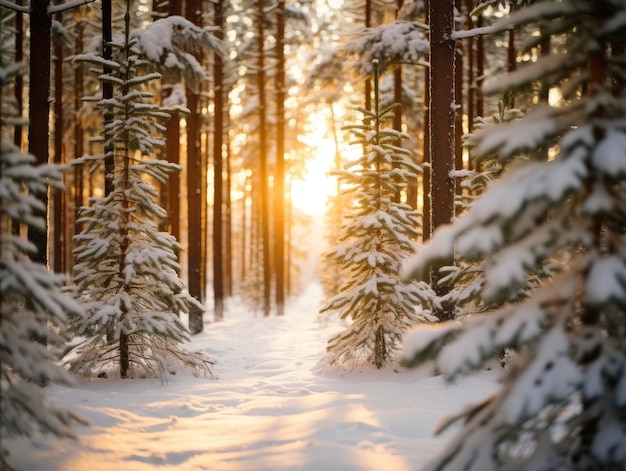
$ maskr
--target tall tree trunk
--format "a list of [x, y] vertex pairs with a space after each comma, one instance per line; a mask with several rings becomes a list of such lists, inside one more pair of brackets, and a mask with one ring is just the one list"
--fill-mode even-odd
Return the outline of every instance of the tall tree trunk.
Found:
[[431, 154], [430, 150], [431, 146], [430, 131], [430, 72], [427, 68], [424, 72], [424, 94], [423, 98], [425, 106], [424, 110], [424, 121], [423, 156], [423, 173], [422, 178], [423, 182], [422, 195], [422, 211], [423, 215], [422, 226], [422, 240], [425, 242], [430, 239], [431, 234], [432, 204], [431, 181], [432, 168], [431, 167]]
[[260, 189], [261, 199], [260, 203], [261, 221], [262, 258], [263, 268], [263, 312], [265, 316], [269, 316], [271, 303], [271, 271], [269, 225], [269, 197], [267, 161], [267, 122], [266, 115], [267, 111], [265, 85], [266, 87], [264, 42], [265, 34], [264, 24], [265, 4], [264, 0], [257, 0], [257, 33], [258, 47], [257, 82], [259, 98], [259, 137]]
[[[431, 193], [431, 171], [430, 132], [430, 66], [424, 73], [424, 122], [423, 159], [423, 177], [422, 211], [423, 215], [422, 226], [422, 240], [425, 242], [430, 239], [431, 231], [432, 196]], [[429, 21], [430, 0], [425, 0], [425, 10], [426, 14], [425, 23], [429, 25]]]
[[[24, 33], [23, 12], [15, 11], [15, 63], [21, 63], [24, 59], [23, 49]], [[22, 117], [23, 111], [23, 102], [24, 82], [21, 74], [17, 74], [15, 78], [14, 94], [16, 105], [16, 109], [18, 117]], [[18, 122], [14, 127], [14, 143], [21, 151], [23, 138], [23, 132], [22, 125]], [[22, 0], [16, 0], [16, 3], [19, 7], [23, 4]]]
[[[162, 230], [168, 232], [180, 242], [180, 173], [173, 173], [161, 187], [160, 192], [160, 204], [166, 210], [167, 215], [160, 224]], [[171, 117], [166, 120], [164, 134], [165, 146], [160, 152], [160, 157], [174, 164], [180, 164], [180, 117], [178, 113], [173, 113]], [[173, 15], [181, 15], [181, 9], [180, 0], [152, 0], [152, 17], [153, 21]], [[173, 85], [181, 81], [179, 76], [170, 72], [163, 77], [161, 88], [161, 103], [170, 96], [173, 91]]]
[[[75, 66], [74, 73], [74, 153], [75, 158], [81, 157], [84, 153], [83, 141], [84, 137], [83, 132], [81, 115], [83, 88], [83, 83], [84, 69], [82, 63], [78, 62]], [[78, 211], [83, 205], [84, 182], [83, 175], [83, 169], [81, 165], [77, 165], [74, 169], [74, 225], [73, 230], [75, 235], [81, 232], [77, 224], [77, 216]], [[83, 21], [78, 21], [75, 39], [75, 54], [80, 54], [83, 50], [83, 41], [84, 25]]]
[[[472, 132], [473, 128], [474, 115], [475, 86], [475, 41], [473, 36], [470, 36], [466, 41], [467, 71], [467, 95], [466, 93], [467, 102], [468, 132]], [[465, 0], [465, 7], [467, 12], [466, 19], [467, 21], [466, 26], [468, 30], [474, 29], [474, 22], [471, 13], [474, 7], [473, 0]]]
[[241, 248], [239, 251], [241, 257], [240, 262], [240, 282], [242, 283], [246, 280], [247, 270], [247, 266], [249, 258], [246, 255], [249, 247], [248, 242], [248, 234], [251, 233], [250, 224], [248, 224], [248, 217], [247, 204], [249, 195], [247, 190], [249, 178], [246, 175], [244, 185], [242, 201], [241, 222]]
[[[115, 161], [113, 141], [106, 135], [106, 130], [113, 119], [113, 114], [111, 110], [107, 110], [104, 114], [105, 143], [104, 147], [105, 185], [105, 195], [109, 195], [113, 190], [113, 186], [115, 174]], [[103, 58], [106, 60], [112, 60], [112, 9], [111, 0], [102, 0], [102, 42]], [[107, 80], [102, 83], [102, 96], [104, 100], [113, 99], [113, 84]], [[103, 68], [103, 74], [108, 76], [112, 72], [110, 67], [105, 65]]]
[[[455, 192], [454, 181], [449, 175], [454, 166], [455, 154], [455, 114], [454, 110], [455, 100], [455, 42], [451, 39], [454, 25], [454, 0], [429, 1], [430, 31], [431, 35], [430, 48], [430, 144], [432, 168], [431, 178], [432, 204], [431, 231], [451, 222], [454, 216], [454, 196]], [[453, 318], [454, 306], [444, 306], [436, 314], [441, 321]], [[433, 287], [439, 295], [445, 294], [438, 282], [440, 278], [439, 273], [433, 273]]]
[[[193, 90], [187, 88], [187, 104], [189, 111], [187, 118], [187, 183], [188, 205], [188, 285], [189, 293], [200, 302], [204, 302], [201, 271], [203, 265], [201, 259], [203, 255], [202, 248], [202, 222], [203, 218], [202, 211], [202, 169], [199, 138], [200, 126], [200, 116], [198, 110], [199, 97]], [[203, 331], [203, 312], [194, 310], [189, 315], [189, 328], [192, 336]], [[200, 24], [199, 12], [200, 4], [199, 0], [187, 0], [185, 16], [196, 25]]]
[[[50, 0], [32, 0], [30, 18], [30, 39], [29, 98], [29, 118], [28, 149], [31, 154], [35, 156], [37, 165], [49, 164], [49, 109], [51, 45], [51, 18], [47, 11]], [[35, 246], [36, 250], [32, 257], [35, 261], [47, 266], [47, 247], [48, 243], [47, 222], [48, 194], [44, 192], [38, 197], [46, 212], [46, 223], [43, 231], [31, 225], [28, 229], [28, 239]]]
[[[225, 214], [224, 223], [225, 227], [224, 234], [225, 241], [224, 246], [224, 262], [225, 293], [226, 297], [231, 297], [233, 294], [234, 277], [233, 268], [234, 263], [233, 256], [232, 209], [231, 189], [232, 185], [232, 175], [230, 161], [230, 147], [228, 143], [228, 139], [226, 139], [225, 150], [225, 158], [224, 162], [226, 177], [224, 193], [225, 202]], [[227, 114], [224, 115], [224, 133], [229, 127]]]
[[[169, 231], [177, 240], [181, 240], [180, 220], [181, 216], [180, 205], [180, 199], [181, 177], [179, 173], [174, 173], [169, 176], [166, 184], [163, 187], [163, 192], [161, 200], [163, 206], [167, 211], [167, 217], [166, 224], [163, 229]], [[180, 164], [180, 116], [175, 112], [166, 122], [164, 135], [165, 139], [164, 153], [167, 161], [176, 164]], [[166, 93], [171, 93], [171, 88]]]
[[[213, 242], [213, 280], [214, 302], [214, 317], [216, 321], [222, 320], [224, 316], [224, 271], [223, 248], [223, 196], [224, 192], [223, 183], [223, 171], [224, 97], [223, 62], [220, 54], [214, 53], [214, 134], [213, 143], [214, 171]], [[223, 39], [223, 0], [216, 0], [214, 4], [214, 25], [217, 29], [214, 35], [219, 39]]]
[[288, 197], [286, 203], [286, 213], [285, 217], [286, 221], [286, 237], [285, 248], [286, 252], [285, 254], [286, 262], [285, 283], [286, 295], [289, 297], [292, 293], [292, 271], [293, 267], [292, 258], [292, 242], [293, 220], [292, 188], [292, 178], [289, 178], [288, 185]]
[[[108, 129], [114, 118], [113, 113], [111, 109], [107, 109], [103, 115], [104, 125], [104, 187], [105, 197], [114, 192], [115, 168], [115, 149], [112, 137], [109, 133]], [[103, 59], [108, 60], [112, 60], [112, 8], [111, 0], [102, 0], [102, 43]], [[103, 100], [109, 100], [113, 98], [113, 84], [108, 80], [102, 82], [102, 96]], [[107, 332], [107, 341], [111, 343], [114, 339], [114, 333], [110, 327]], [[106, 65], [103, 68], [103, 75], [107, 76], [111, 74], [113, 69]]]
[[276, 123], [276, 172], [274, 182], [274, 225], [275, 229], [274, 240], [276, 308], [277, 315], [284, 315], [285, 289], [285, 197], [284, 193], [285, 167], [284, 155], [285, 151], [285, 55], [284, 51], [285, 39], [285, 0], [278, 0], [277, 13], [276, 55], [277, 59], [276, 84], [276, 108], [277, 112]]
[[[63, 47], [59, 40], [54, 46], [54, 53], [55, 57], [54, 66], [54, 151], [54, 155], [53, 159], [54, 163], [59, 165], [63, 163], [63, 137], [64, 127], [63, 104], [63, 62], [64, 58]], [[65, 200], [65, 192], [58, 190], [52, 190], [53, 233], [52, 254], [52, 268], [55, 273], [65, 273], [65, 256], [63, 231], [64, 223], [64, 216], [66, 207]], [[62, 22], [62, 14], [57, 12], [56, 19], [58, 22]]]

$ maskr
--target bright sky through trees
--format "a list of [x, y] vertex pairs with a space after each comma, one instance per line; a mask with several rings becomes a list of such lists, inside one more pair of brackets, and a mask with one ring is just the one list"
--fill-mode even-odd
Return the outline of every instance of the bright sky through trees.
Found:
[[329, 174], [333, 167], [335, 151], [335, 145], [331, 138], [323, 138], [311, 143], [315, 148], [315, 157], [306, 163], [305, 172], [302, 180], [298, 179], [293, 181], [291, 198], [293, 205], [305, 213], [311, 215], [323, 214], [329, 197], [336, 193], [336, 179]]

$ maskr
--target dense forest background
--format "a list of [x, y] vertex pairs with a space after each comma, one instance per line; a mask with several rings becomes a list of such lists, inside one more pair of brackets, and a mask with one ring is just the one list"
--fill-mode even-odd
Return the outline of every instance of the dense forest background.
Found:
[[[533, 51], [517, 54], [514, 32], [458, 40], [454, 58], [444, 50], [434, 56], [446, 62], [436, 102], [455, 102], [457, 108], [453, 115], [441, 105], [441, 143], [434, 146], [435, 159], [432, 199], [430, 185], [429, 89], [427, 5], [421, 2], [179, 2], [167, 2], [130, 2], [130, 30], [143, 29], [156, 21], [180, 15], [198, 28], [193, 34], [189, 25], [179, 25], [178, 51], [154, 51], [155, 70], [162, 76], [148, 84], [158, 104], [182, 107], [163, 123], [165, 145], [156, 149], [158, 156], [183, 168], [159, 188], [159, 202], [168, 212], [161, 226], [184, 245], [180, 255], [183, 276], [194, 299], [214, 305], [213, 318], [222, 318], [225, 299], [240, 291], [266, 314], [282, 312], [285, 298], [303, 288], [299, 274], [308, 249], [300, 241], [312, 218], [291, 202], [292, 187], [306, 177], [306, 163], [315, 162], [318, 153], [334, 153], [332, 167], [338, 170], [355, 151], [346, 144], [349, 138], [341, 127], [358, 119], [351, 105], [372, 106], [371, 61], [380, 59], [382, 104], [401, 103], [391, 124], [411, 137], [403, 146], [408, 149], [412, 160], [424, 167], [424, 173], [411, 182], [401, 198], [423, 213], [423, 239], [430, 237], [431, 227], [450, 221], [453, 205], [449, 169], [471, 167], [467, 152], [462, 150], [461, 135], [471, 131], [475, 117], [496, 111], [499, 100], [483, 101], [480, 88], [485, 75], [529, 59]], [[14, 143], [43, 162], [70, 164], [80, 157], [106, 153], [100, 138], [105, 119], [95, 108], [96, 98], [111, 92], [79, 57], [91, 49], [105, 55], [107, 40], [124, 32], [123, 3], [59, 3], [33, 2], [32, 9], [18, 4], [2, 5], [2, 63], [30, 63], [29, 76], [19, 76], [4, 92], [5, 100], [13, 96], [17, 115], [29, 118], [30, 125], [19, 123], [10, 131]], [[66, 190], [50, 192], [47, 237], [30, 234], [39, 249], [39, 256], [54, 272], [70, 274], [74, 263], [74, 235], [81, 231], [75, 214], [93, 196], [102, 196], [107, 191], [104, 170], [76, 164], [63, 177]], [[497, 4], [486, 13], [473, 2], [456, 2], [456, 28], [483, 27], [500, 15]], [[157, 49], [170, 33], [160, 39], [156, 28], [141, 40]], [[518, 104], [546, 98], [548, 89], [516, 98]], [[307, 198], [326, 200], [328, 188]]]

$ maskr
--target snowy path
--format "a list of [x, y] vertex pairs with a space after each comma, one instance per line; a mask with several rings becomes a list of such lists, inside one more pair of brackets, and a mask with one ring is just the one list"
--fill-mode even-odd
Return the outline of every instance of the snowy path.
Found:
[[44, 438], [38, 440], [35, 448], [23, 440], [12, 444], [12, 461], [19, 469], [33, 471], [135, 471], [160, 470], [275, 471], [284, 470], [335, 471], [388, 469], [402, 471], [415, 469], [444, 444], [440, 439], [432, 437], [432, 430], [440, 418], [456, 410], [468, 401], [477, 400], [493, 389], [492, 374], [469, 379], [457, 386], [447, 386], [438, 378], [422, 378], [417, 371], [380, 371], [342, 375], [320, 375], [315, 373], [315, 365], [324, 352], [326, 339], [339, 329], [338, 325], [320, 326], [317, 316], [319, 288], [313, 286], [306, 295], [290, 305], [285, 316], [264, 318], [244, 312], [229, 313], [225, 322], [207, 325], [205, 332], [194, 339], [194, 345], [204, 349], [219, 362], [214, 369], [220, 379], [210, 380], [177, 374], [168, 386], [154, 380], [100, 380], [82, 383], [71, 388], [51, 388], [55, 403], [75, 410], [89, 419], [93, 426], [80, 430], [81, 443]]

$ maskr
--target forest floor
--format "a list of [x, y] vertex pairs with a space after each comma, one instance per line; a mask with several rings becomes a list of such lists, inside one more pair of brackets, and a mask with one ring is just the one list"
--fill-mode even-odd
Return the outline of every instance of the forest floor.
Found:
[[7, 444], [11, 454], [10, 461], [17, 469], [25, 471], [150, 471], [168, 470], [263, 471], [300, 470], [317, 471], [382, 470], [406, 471], [417, 469], [442, 448], [453, 431], [436, 438], [432, 433], [439, 420], [488, 395], [497, 388], [496, 371], [485, 371], [452, 385], [421, 370], [392, 369], [340, 372], [319, 366], [328, 338], [342, 329], [342, 322], [336, 318], [325, 319], [317, 314], [322, 294], [319, 285], [311, 284], [303, 296], [289, 303], [284, 316], [267, 318], [232, 302], [223, 322], [206, 324], [205, 331], [192, 339], [193, 347], [202, 349], [215, 360], [215, 379], [197, 378], [182, 370], [171, 376], [167, 384], [155, 379], [112, 379], [82, 380], [71, 387], [50, 386], [48, 393], [56, 405], [73, 410], [89, 420], [91, 426], [78, 428], [79, 442], [38, 435], [34, 441], [14, 440]]

